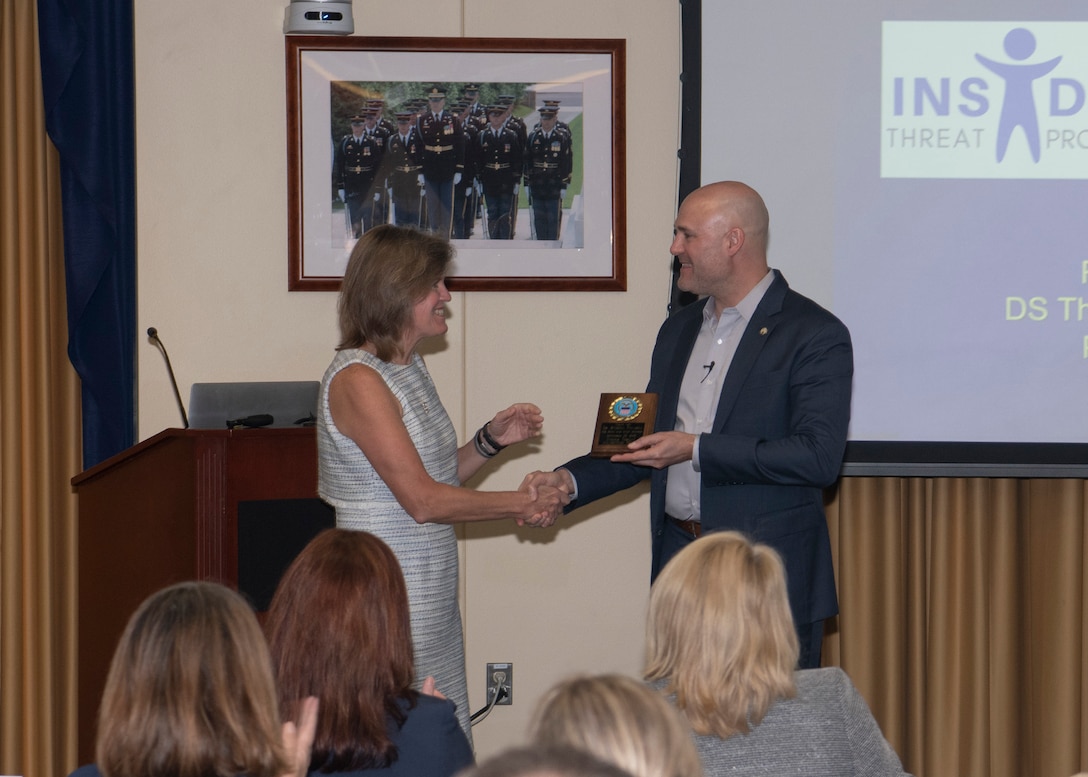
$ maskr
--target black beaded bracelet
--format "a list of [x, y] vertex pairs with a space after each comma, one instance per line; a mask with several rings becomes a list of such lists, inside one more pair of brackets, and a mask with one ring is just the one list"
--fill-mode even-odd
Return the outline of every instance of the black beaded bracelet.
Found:
[[499, 454], [494, 445], [488, 442], [484, 434], [483, 427], [480, 427], [472, 440], [478, 453], [485, 458], [493, 458]]
[[480, 432], [488, 445], [496, 451], [496, 454], [508, 446], [500, 445], [489, 433], [488, 428], [490, 422], [486, 422], [480, 429]]
[[474, 438], [474, 447], [478, 454], [485, 458], [490, 459], [497, 455], [497, 451], [492, 452], [486, 449], [478, 431]]

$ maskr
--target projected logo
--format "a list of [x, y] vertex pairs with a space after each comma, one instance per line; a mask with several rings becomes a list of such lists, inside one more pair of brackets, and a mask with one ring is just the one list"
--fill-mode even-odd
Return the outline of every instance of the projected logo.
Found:
[[1085, 103], [1088, 80], [1088, 22], [884, 22], [882, 43], [881, 176], [887, 178], [1002, 178], [1073, 179], [1088, 178], [1088, 108]]

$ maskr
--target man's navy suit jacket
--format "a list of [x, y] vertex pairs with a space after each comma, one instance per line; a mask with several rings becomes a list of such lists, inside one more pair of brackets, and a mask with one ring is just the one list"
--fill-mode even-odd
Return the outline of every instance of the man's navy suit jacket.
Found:
[[[853, 369], [852, 348], [848, 329], [828, 311], [791, 289], [776, 269], [775, 278], [746, 327], [724, 380], [712, 431], [700, 436], [701, 516], [705, 531], [733, 529], [776, 548], [785, 561], [791, 606], [797, 624], [817, 622], [838, 613], [829, 536], [823, 506], [823, 489], [837, 481], [847, 437]], [[652, 579], [668, 561], [661, 553], [664, 526], [667, 471], [583, 456], [564, 465], [576, 478], [579, 498], [568, 507], [568, 511], [651, 478]], [[702, 300], [677, 311], [661, 326], [653, 354], [647, 391], [659, 394], [655, 430], [674, 430], [681, 381], [709, 300]]]

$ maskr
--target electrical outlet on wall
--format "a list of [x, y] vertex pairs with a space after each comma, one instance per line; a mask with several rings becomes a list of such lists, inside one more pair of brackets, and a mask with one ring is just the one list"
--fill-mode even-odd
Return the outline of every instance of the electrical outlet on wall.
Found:
[[488, 663], [486, 672], [487, 692], [486, 698], [489, 705], [501, 689], [504, 693], [502, 697], [496, 702], [496, 706], [512, 704], [512, 663]]

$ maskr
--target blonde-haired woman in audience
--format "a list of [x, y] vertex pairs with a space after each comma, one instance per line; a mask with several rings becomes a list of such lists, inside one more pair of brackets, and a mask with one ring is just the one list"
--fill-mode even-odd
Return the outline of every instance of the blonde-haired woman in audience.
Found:
[[619, 767], [634, 777], [703, 777], [698, 754], [693, 746], [689, 727], [661, 695], [640, 681], [618, 674], [573, 677], [553, 687], [538, 704], [530, 729], [530, 737], [535, 745], [578, 748]]
[[687, 546], [668, 563], [652, 586], [648, 616], [646, 679], [670, 698], [690, 722], [707, 777], [732, 777], [802, 773], [810, 777], [853, 774], [875, 777], [904, 775], [900, 760], [883, 736], [865, 701], [840, 668], [796, 670], [799, 648], [789, 608], [784, 567], [777, 551], [735, 532], [710, 533]]
[[130, 619], [112, 659], [100, 706], [95, 763], [79, 768], [71, 777], [238, 777], [276, 777], [306, 774], [317, 713], [317, 699], [303, 703], [297, 729], [293, 723], [281, 724], [268, 647], [252, 609], [237, 593], [217, 583], [187, 582], [164, 588], [144, 601]]

